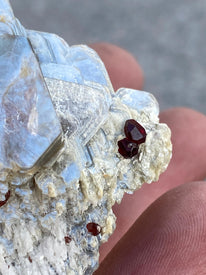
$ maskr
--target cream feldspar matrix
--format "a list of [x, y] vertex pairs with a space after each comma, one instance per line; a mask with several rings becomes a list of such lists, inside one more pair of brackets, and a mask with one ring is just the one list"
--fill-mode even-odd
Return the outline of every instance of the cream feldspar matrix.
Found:
[[64, 40], [53, 34], [26, 30], [14, 16], [8, 0], [0, 0], [0, 233], [0, 274], [69, 274], [73, 275], [92, 274], [98, 266], [99, 250], [101, 243], [106, 242], [115, 229], [115, 217], [111, 209], [115, 202], [120, 202], [125, 192], [130, 193], [141, 187], [144, 182], [150, 183], [157, 180], [159, 176], [167, 167], [171, 157], [172, 146], [170, 140], [170, 131], [167, 125], [159, 123], [158, 115], [159, 111], [157, 101], [150, 93], [123, 88], [114, 93], [109, 77], [101, 60], [93, 50], [83, 45], [69, 47]]

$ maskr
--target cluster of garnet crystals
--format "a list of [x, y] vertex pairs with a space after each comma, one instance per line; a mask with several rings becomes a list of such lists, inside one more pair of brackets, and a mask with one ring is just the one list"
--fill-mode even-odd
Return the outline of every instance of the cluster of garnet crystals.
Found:
[[123, 139], [118, 141], [118, 148], [119, 146], [118, 152], [125, 158], [131, 158], [136, 155], [138, 154], [138, 152], [139, 144], [144, 143], [146, 138], [146, 132], [144, 128], [136, 121], [134, 119], [130, 119], [125, 122], [124, 131], [126, 136], [127, 137]]

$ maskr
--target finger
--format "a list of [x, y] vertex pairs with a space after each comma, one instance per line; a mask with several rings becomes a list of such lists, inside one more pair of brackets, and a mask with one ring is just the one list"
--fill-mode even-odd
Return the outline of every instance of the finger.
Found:
[[159, 274], [205, 274], [206, 270], [206, 210], [206, 182], [192, 182], [194, 183], [185, 184], [173, 189], [165, 194], [156, 201], [146, 210], [118, 244], [114, 248], [101, 265], [98, 271], [94, 275], [109, 274], [117, 275], [129, 274]]
[[143, 86], [143, 73], [141, 67], [133, 56], [125, 50], [121, 48], [111, 44], [107, 43], [97, 43], [89, 45], [97, 52], [104, 63], [109, 75], [115, 91], [120, 88], [123, 87], [137, 89], [141, 90]]
[[192, 181], [204, 179], [206, 174], [206, 145], [205, 141], [206, 131], [206, 117], [198, 112], [189, 109], [181, 108], [176, 108], [164, 112], [160, 115], [161, 121], [168, 124], [172, 132], [173, 153], [173, 157], [169, 166], [165, 173], [164, 172], [157, 183], [145, 184], [137, 191], [132, 195], [125, 195], [120, 205], [116, 204], [113, 208], [114, 212], [117, 217], [117, 224], [115, 232], [110, 238], [108, 242], [103, 245], [100, 250], [100, 261], [104, 258], [111, 249], [127, 231], [132, 225], [143, 211], [156, 199], [165, 192], [174, 187], [182, 183]]

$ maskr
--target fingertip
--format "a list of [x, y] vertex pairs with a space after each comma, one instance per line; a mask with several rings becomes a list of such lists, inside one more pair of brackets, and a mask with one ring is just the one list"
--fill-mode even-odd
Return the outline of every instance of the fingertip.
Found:
[[109, 75], [115, 91], [122, 87], [135, 89], [140, 90], [142, 89], [144, 80], [143, 72], [139, 64], [136, 60], [130, 53], [123, 49], [115, 45], [107, 43], [101, 42], [103, 43], [96, 43], [88, 45], [96, 51], [104, 63]]
[[[195, 110], [183, 107], [177, 107], [165, 111], [160, 114], [160, 122], [164, 122], [170, 127], [172, 135], [173, 153], [173, 157], [171, 161], [170, 166], [164, 174], [163, 177], [169, 176], [174, 181], [175, 174], [179, 172], [179, 175], [176, 182], [178, 183], [183, 182], [195, 181], [204, 179], [206, 175], [206, 160], [205, 156], [206, 152], [205, 138], [206, 132], [206, 116], [203, 114]], [[176, 173], [173, 172], [176, 170]]]
[[96, 274], [97, 275], [110, 273], [114, 275], [129, 274], [203, 274], [202, 271], [206, 272], [206, 263], [205, 259], [206, 247], [206, 214], [205, 210], [206, 204], [206, 182], [192, 182], [180, 186], [166, 193], [153, 203], [140, 217], [133, 226], [113, 249], [100, 266], [100, 268]]

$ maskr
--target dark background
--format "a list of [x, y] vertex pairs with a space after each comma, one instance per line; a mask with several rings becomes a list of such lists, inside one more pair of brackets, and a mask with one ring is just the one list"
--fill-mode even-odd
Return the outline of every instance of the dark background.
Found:
[[100, 41], [105, 41], [117, 44], [131, 52], [139, 61], [145, 73], [145, 85], [144, 89], [153, 93], [159, 101], [161, 109], [177, 106], [187, 106], [198, 110], [206, 114], [206, 91], [206, 0], [200, 0], [98, 0], [37, 0], [33, 1], [23, 0], [11, 0], [15, 15], [19, 18], [23, 25], [28, 28], [56, 33], [63, 37], [70, 45], [75, 44], [85, 44]]

